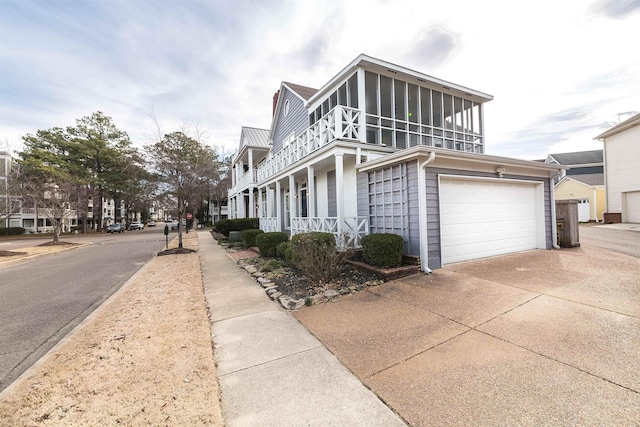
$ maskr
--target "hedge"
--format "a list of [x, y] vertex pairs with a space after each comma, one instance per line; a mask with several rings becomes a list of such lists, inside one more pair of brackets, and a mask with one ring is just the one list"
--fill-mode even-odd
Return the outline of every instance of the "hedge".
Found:
[[246, 229], [248, 230], [243, 230], [242, 233], [241, 233], [244, 245], [249, 248], [256, 246], [256, 238], [259, 234], [263, 234], [265, 232], [259, 229]]
[[404, 249], [404, 241], [402, 237], [398, 235], [390, 233], [375, 233], [364, 236], [361, 240], [361, 244], [363, 249], [363, 257], [368, 264], [381, 268], [390, 268], [397, 267], [402, 265], [402, 257]]
[[8, 228], [0, 228], [0, 235], [20, 235], [25, 233], [25, 229], [21, 227], [10, 227]]
[[236, 219], [224, 219], [217, 222], [213, 225], [217, 230], [217, 231], [228, 237], [230, 231], [241, 231], [251, 229], [259, 229], [259, 218], [238, 218]]
[[263, 233], [256, 236], [255, 242], [259, 250], [261, 256], [268, 257], [277, 257], [277, 248], [282, 244], [288, 242], [288, 234], [281, 232], [266, 232], [268, 233]]

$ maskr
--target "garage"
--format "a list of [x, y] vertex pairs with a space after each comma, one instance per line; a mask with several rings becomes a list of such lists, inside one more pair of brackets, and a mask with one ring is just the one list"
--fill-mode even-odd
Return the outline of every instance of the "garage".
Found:
[[439, 182], [440, 216], [441, 248], [442, 264], [446, 264], [545, 247], [544, 194], [542, 183], [530, 181], [510, 180], [495, 178], [481, 178], [441, 175]]
[[636, 191], [630, 192], [623, 193], [625, 201], [625, 218], [623, 218], [623, 222], [636, 223], [640, 223], [640, 191]]

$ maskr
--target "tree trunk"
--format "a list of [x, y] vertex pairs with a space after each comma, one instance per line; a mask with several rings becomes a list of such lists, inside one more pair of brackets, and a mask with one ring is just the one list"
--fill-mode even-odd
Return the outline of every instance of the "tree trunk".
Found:
[[181, 248], [183, 247], [182, 236], [182, 210], [181, 208], [183, 203], [179, 198], [178, 203], [178, 231], [179, 243], [178, 247]]
[[[98, 207], [99, 205], [97, 220], [96, 218], [97, 224], [97, 231], [101, 233], [103, 226], [103, 194], [104, 192], [102, 186], [98, 186], [98, 196], [99, 200]], [[95, 216], [95, 212], [94, 210], [94, 214]]]

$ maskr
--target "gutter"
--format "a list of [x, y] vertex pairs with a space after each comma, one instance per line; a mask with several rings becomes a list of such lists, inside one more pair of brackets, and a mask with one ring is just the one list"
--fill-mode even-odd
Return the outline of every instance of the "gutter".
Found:
[[551, 208], [552, 234], [552, 247], [555, 249], [561, 249], [557, 243], [557, 223], [556, 218], [555, 195], [555, 187], [554, 180], [562, 174], [562, 169], [554, 174], [550, 174], [550, 198], [552, 202], [550, 208]]
[[420, 261], [421, 271], [429, 274], [433, 272], [428, 265], [428, 242], [427, 219], [426, 183], [426, 167], [435, 159], [436, 155], [435, 151], [431, 151], [426, 159], [421, 162], [418, 159], [418, 192], [419, 208], [420, 234]]

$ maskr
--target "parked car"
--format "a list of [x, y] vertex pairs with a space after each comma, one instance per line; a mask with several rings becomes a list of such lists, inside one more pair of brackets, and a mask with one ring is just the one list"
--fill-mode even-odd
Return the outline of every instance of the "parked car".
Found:
[[156, 226], [156, 222], [152, 220], [153, 221], [149, 221], [147, 225], [150, 227], [154, 227]]
[[106, 231], [109, 233], [114, 233], [116, 232], [121, 233], [124, 231], [124, 227], [122, 224], [118, 223], [115, 223], [108, 226], [107, 225]]
[[129, 225], [129, 230], [140, 230], [144, 229], [144, 224], [143, 224], [139, 222], [131, 222]]
[[173, 231], [178, 229], [178, 227], [179, 223], [177, 222], [172, 222], [171, 225], [171, 230]]

